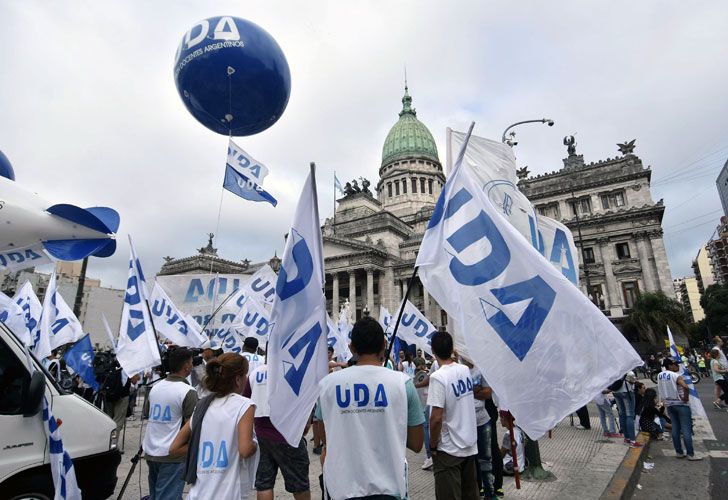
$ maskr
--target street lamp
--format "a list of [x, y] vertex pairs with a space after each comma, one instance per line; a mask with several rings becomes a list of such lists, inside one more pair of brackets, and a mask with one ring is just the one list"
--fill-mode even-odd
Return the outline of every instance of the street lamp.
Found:
[[502, 142], [505, 143], [511, 147], [513, 147], [518, 144], [514, 140], [515, 132], [511, 132], [509, 140], [506, 137], [507, 132], [512, 128], [519, 125], [530, 123], [542, 123], [546, 124], [550, 127], [554, 125], [554, 120], [546, 118], [541, 119], [527, 120], [517, 122], [512, 124], [505, 129], [502, 135]]

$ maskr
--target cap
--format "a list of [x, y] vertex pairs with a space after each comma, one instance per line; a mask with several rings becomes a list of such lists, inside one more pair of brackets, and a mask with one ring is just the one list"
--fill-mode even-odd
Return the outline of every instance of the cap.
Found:
[[253, 349], [257, 349], [259, 345], [258, 339], [254, 337], [246, 337], [243, 344], [245, 348]]

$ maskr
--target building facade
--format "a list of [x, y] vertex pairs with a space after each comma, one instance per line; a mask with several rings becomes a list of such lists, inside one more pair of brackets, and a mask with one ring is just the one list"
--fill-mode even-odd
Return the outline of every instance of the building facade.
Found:
[[723, 216], [712, 238], [706, 245], [708, 256], [710, 260], [712, 273], [715, 283], [723, 285], [728, 284], [728, 217]]
[[723, 167], [716, 180], [716, 185], [722, 205], [723, 209], [724, 215], [728, 217], [728, 162], [727, 160]]
[[[403, 298], [412, 275], [417, 252], [423, 235], [445, 180], [436, 145], [431, 133], [418, 118], [406, 86], [398, 119], [384, 141], [378, 181], [373, 192], [369, 190], [369, 181], [361, 178], [363, 190], [355, 181], [348, 183], [345, 196], [339, 199], [334, 218], [327, 219], [322, 229], [325, 261], [327, 310], [336, 318], [342, 305], [348, 301], [353, 319], [359, 319], [366, 311], [377, 319], [382, 305], [393, 313]], [[424, 313], [435, 326], [446, 326], [447, 318], [437, 303], [431, 298], [418, 279], [414, 278], [409, 300]]]
[[684, 311], [693, 322], [697, 322], [705, 318], [705, 314], [700, 302], [701, 292], [699, 289], [698, 280], [694, 277], [686, 277], [673, 280], [677, 299], [682, 305]]
[[670, 297], [674, 296], [671, 275], [663, 239], [662, 221], [665, 209], [662, 200], [655, 202], [650, 193], [651, 168], [644, 167], [641, 159], [633, 153], [633, 142], [619, 145], [622, 156], [587, 164], [576, 151], [575, 144], [570, 145], [568, 157], [563, 160], [563, 168], [551, 173], [522, 179], [518, 186], [534, 205], [538, 213], [561, 221], [572, 231], [577, 247], [581, 250], [580, 285], [598, 307], [619, 326], [633, 307], [640, 292], [661, 292]]
[[709, 286], [715, 283], [715, 279], [708, 251], [708, 245], [705, 245], [700, 248], [696, 257], [691, 264], [700, 294], [702, 295]]

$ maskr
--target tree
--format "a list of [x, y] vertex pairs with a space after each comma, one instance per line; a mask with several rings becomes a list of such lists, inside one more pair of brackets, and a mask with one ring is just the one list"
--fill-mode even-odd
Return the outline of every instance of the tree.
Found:
[[628, 320], [651, 345], [657, 346], [660, 339], [666, 335], [666, 330], [668, 326], [675, 332], [684, 333], [689, 322], [681, 303], [674, 299], [668, 297], [662, 292], [646, 292], [640, 294], [631, 311]]
[[724, 335], [728, 329], [728, 285], [719, 285], [715, 284], [708, 287], [701, 297], [700, 303], [706, 315], [706, 325], [711, 335]]

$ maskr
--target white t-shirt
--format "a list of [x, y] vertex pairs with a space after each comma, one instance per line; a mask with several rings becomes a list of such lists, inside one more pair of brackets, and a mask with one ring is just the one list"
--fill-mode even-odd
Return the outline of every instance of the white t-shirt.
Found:
[[169, 455], [169, 449], [174, 439], [182, 426], [183, 414], [183, 403], [188, 393], [194, 389], [182, 381], [175, 382], [166, 380], [162, 380], [151, 387], [149, 395], [149, 417], [143, 443], [143, 449], [146, 455], [154, 457], [165, 457]]
[[[485, 400], [474, 399], [474, 404], [476, 415], [476, 425], [479, 427], [486, 424], [490, 421], [490, 416], [486, 409]], [[474, 367], [470, 369], [470, 375], [473, 382], [473, 386], [485, 386], [483, 382], [483, 377], [477, 368]]]
[[688, 405], [689, 403], [683, 401], [680, 397], [684, 390], [683, 386], [678, 386], [677, 380], [681, 375], [680, 373], [668, 370], [658, 373], [657, 388], [660, 399], [665, 402], [666, 406], [683, 405]]
[[401, 363], [402, 367], [402, 371], [412, 379], [413, 377], [414, 379], [415, 371], [415, 366], [413, 362], [409, 361], [404, 361], [402, 362]]
[[450, 363], [441, 367], [430, 376], [430, 381], [427, 405], [444, 409], [441, 434], [437, 449], [453, 456], [464, 457], [475, 455], [477, 451], [476, 419], [473, 392], [473, 383], [470, 377], [469, 369], [463, 365], [455, 363]]
[[[423, 387], [416, 387], [416, 390], [419, 397], [421, 405], [422, 405], [424, 409], [427, 405], [428, 391], [428, 387], [427, 385]], [[423, 381], [428, 375], [427, 371], [421, 370], [416, 372], [413, 381], [414, 384], [417, 384]]]
[[333, 500], [372, 495], [389, 495], [406, 498], [408, 493], [407, 466], [405, 452], [408, 418], [408, 409], [406, 384], [409, 379], [404, 373], [377, 366], [355, 366], [327, 375], [320, 383], [320, 395], [319, 402], [327, 437], [327, 454], [323, 470], [325, 485]]
[[[241, 459], [238, 449], [238, 424], [243, 415], [253, 404], [251, 400], [238, 394], [230, 394], [222, 398], [214, 398], [204, 417], [202, 424], [198, 454], [197, 479], [190, 489], [187, 500], [198, 500], [238, 499], [245, 498], [254, 485], [259, 452], [247, 459]], [[194, 413], [191, 420], [191, 426], [195, 418]]]
[[267, 380], [267, 365], [264, 364], [259, 366], [252, 372], [250, 374], [248, 378], [251, 389], [251, 399], [256, 406], [255, 414], [255, 418], [266, 417], [270, 416], [270, 409], [268, 397]]
[[[525, 468], [525, 462], [523, 442], [523, 437], [521, 429], [514, 425], [514, 436], [516, 443], [516, 451], [518, 462], [518, 466], [519, 472], [523, 472]], [[507, 450], [503, 458], [503, 465], [512, 464], [513, 460], [511, 453], [511, 448], [510, 433], [506, 428], [502, 442], [502, 447]]]

